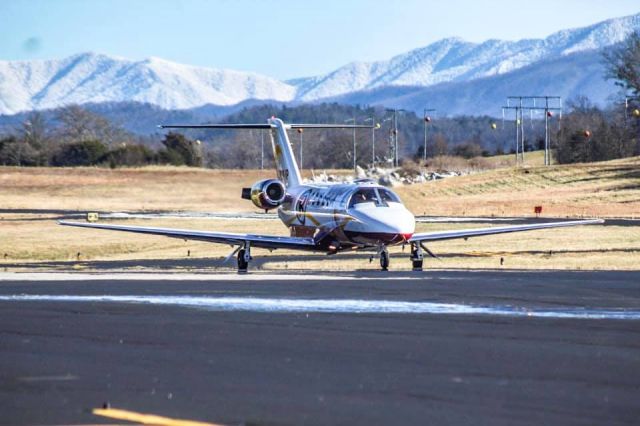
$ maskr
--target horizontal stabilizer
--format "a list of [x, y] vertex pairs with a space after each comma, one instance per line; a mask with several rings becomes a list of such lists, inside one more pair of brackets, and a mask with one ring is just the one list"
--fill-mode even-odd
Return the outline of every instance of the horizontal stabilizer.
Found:
[[214, 124], [192, 125], [182, 125], [178, 124], [160, 125], [157, 127], [162, 128], [176, 128], [199, 129], [267, 129], [276, 128], [273, 125], [266, 123], [262, 124]]
[[[178, 124], [160, 125], [157, 127], [164, 129], [176, 128], [193, 129], [271, 129], [277, 126], [270, 124], [253, 124], [214, 124], [192, 125], [182, 125]], [[370, 125], [331, 124], [285, 124], [284, 126], [287, 130], [294, 129], [344, 129], [363, 128], [370, 129], [374, 127]]]
[[334, 128], [339, 129], [365, 128], [371, 129], [375, 126], [368, 125], [364, 125], [342, 124], [287, 124], [284, 126], [288, 129], [330, 129]]

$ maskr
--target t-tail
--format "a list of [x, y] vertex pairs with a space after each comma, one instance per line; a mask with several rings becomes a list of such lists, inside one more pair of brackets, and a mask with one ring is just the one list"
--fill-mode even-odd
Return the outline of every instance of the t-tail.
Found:
[[288, 187], [294, 187], [299, 185], [303, 182], [300, 173], [287, 132], [290, 129], [313, 129], [346, 128], [364, 128], [369, 129], [373, 127], [369, 125], [326, 124], [286, 124], [280, 119], [273, 117], [268, 120], [266, 124], [215, 124], [193, 125], [159, 125], [160, 128], [206, 129], [263, 129], [270, 130], [270, 134], [275, 162], [278, 179]]
[[278, 179], [285, 184], [287, 188], [298, 186], [302, 183], [302, 179], [300, 173], [286, 129], [285, 124], [279, 118], [272, 118], [267, 121], [272, 126], [270, 134]]

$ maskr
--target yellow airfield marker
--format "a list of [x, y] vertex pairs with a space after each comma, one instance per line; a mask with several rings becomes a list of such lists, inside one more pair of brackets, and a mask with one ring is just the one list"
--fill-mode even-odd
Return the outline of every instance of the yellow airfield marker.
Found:
[[139, 423], [144, 425], [165, 426], [223, 426], [219, 424], [170, 418], [149, 414], [144, 414], [120, 409], [108, 408], [97, 408], [92, 410], [92, 414], [99, 416]]

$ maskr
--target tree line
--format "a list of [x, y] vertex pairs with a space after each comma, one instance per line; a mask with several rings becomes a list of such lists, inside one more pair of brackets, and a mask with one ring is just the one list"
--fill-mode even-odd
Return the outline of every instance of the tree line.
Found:
[[54, 123], [47, 122], [41, 112], [31, 112], [20, 127], [11, 133], [0, 136], [0, 165], [11, 166], [52, 166], [63, 167], [86, 166], [104, 166], [113, 167], [161, 164], [183, 165], [200, 167], [204, 165], [204, 154], [199, 142], [190, 140], [178, 133], [167, 133], [158, 146], [151, 139], [131, 134], [102, 117], [79, 106], [74, 105], [56, 110]]

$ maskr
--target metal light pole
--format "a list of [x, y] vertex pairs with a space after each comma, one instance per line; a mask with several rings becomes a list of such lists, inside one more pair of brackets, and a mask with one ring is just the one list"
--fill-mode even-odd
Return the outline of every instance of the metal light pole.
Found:
[[394, 155], [395, 159], [394, 164], [395, 167], [398, 167], [398, 139], [397, 118], [397, 109], [394, 109]]
[[545, 166], [550, 165], [549, 150], [549, 135], [550, 137], [549, 130], [549, 125], [548, 127], [549, 121], [550, 112], [549, 109], [548, 98], [546, 99], [545, 108], [545, 141], [544, 162]]
[[357, 154], [356, 149], [357, 151], [356, 142], [356, 129], [355, 127], [356, 123], [356, 119], [354, 114], [354, 117], [346, 120], [344, 121], [347, 122], [352, 121], [354, 126], [353, 129], [352, 136], [353, 134], [353, 167], [354, 173], [357, 173]]
[[398, 149], [397, 126], [397, 115], [398, 109], [385, 109], [389, 112], [393, 112], [393, 127], [391, 131], [393, 138], [392, 144], [394, 152], [393, 155], [393, 166], [397, 168], [398, 160]]
[[427, 154], [427, 125], [431, 120], [431, 118], [427, 116], [428, 111], [429, 112], [434, 112], [437, 110], [435, 109], [429, 109], [425, 108], [424, 111], [423, 119], [424, 125], [424, 140], [423, 155], [423, 159], [426, 164]]
[[[388, 146], [391, 147], [392, 141], [392, 129], [389, 129], [389, 133]], [[388, 117], [383, 120], [382, 121], [382, 125], [387, 122], [392, 120], [392, 117]], [[388, 163], [388, 160], [386, 156], [385, 157], [385, 163]]]
[[[502, 107], [503, 119], [505, 110], [515, 110], [516, 116], [516, 165], [520, 159], [524, 163], [525, 138], [524, 136], [523, 113], [526, 109], [531, 114], [536, 111], [543, 110], [545, 115], [545, 153], [544, 157], [545, 165], [550, 165], [551, 161], [550, 152], [550, 138], [549, 119], [553, 116], [552, 111], [559, 112], [559, 126], [562, 115], [562, 98], [559, 96], [509, 96], [507, 99], [507, 107]], [[535, 105], [537, 100], [545, 100], [544, 107]], [[513, 100], [518, 100], [517, 104], [513, 106], [509, 103]], [[555, 106], [550, 106], [549, 100], [553, 100]]]
[[371, 126], [372, 146], [372, 166], [375, 166], [375, 130], [381, 127], [379, 123], [375, 123], [375, 116], [371, 116], [371, 117], [365, 119], [364, 122], [371, 121], [372, 127]]
[[264, 169], [264, 130], [262, 130], [260, 131], [261, 137], [261, 169]]
[[393, 119], [394, 125], [393, 129], [394, 143], [394, 167], [398, 167], [399, 163], [398, 142], [398, 132], [397, 113], [406, 111], [404, 109], [400, 109], [394, 108], [396, 109], [386, 109], [386, 111], [393, 112]]
[[[353, 163], [354, 173], [358, 172], [357, 171], [357, 154], [356, 135], [356, 131], [355, 126], [352, 133], [353, 135]], [[354, 126], [356, 125], [356, 119], [354, 115], [353, 122]]]
[[524, 157], [525, 145], [524, 147], [525, 142], [524, 129], [523, 106], [523, 101], [521, 97], [520, 100], [520, 121], [521, 141], [521, 145], [520, 143], [521, 151], [521, 161], [524, 166]]
[[302, 128], [298, 128], [297, 131], [299, 133], [300, 137], [299, 157], [300, 167], [301, 172], [303, 168], [303, 130]]

